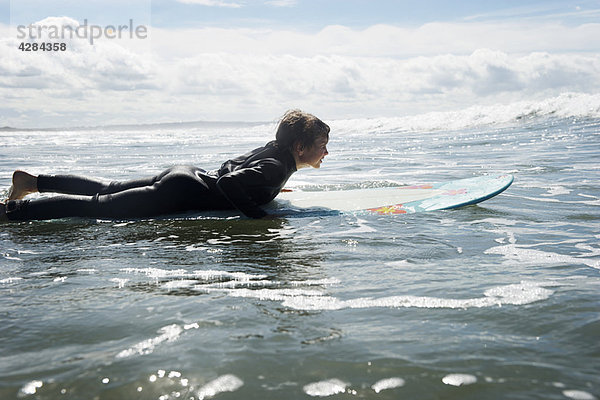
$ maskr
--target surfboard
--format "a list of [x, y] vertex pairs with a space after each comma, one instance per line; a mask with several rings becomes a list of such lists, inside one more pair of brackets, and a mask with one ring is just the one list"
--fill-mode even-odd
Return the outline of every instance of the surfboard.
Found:
[[396, 215], [457, 208], [478, 203], [489, 199], [499, 194], [508, 188], [512, 184], [514, 177], [508, 174], [482, 176], [445, 182], [412, 186], [325, 191], [292, 191], [280, 193], [275, 200], [268, 205], [267, 209], [298, 215], [306, 214], [333, 213], [363, 213], [381, 215]]

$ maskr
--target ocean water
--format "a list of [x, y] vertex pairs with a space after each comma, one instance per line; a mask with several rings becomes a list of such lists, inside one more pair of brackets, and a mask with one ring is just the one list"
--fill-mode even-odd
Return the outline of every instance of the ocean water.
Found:
[[[600, 96], [569, 94], [543, 101], [400, 118], [328, 121], [332, 128], [329, 154], [320, 170], [300, 170], [287, 185], [303, 190], [337, 190], [434, 182], [492, 173], [513, 173], [516, 181], [506, 192], [481, 204], [456, 210], [397, 216], [346, 215], [264, 220], [207, 217], [130, 221], [64, 220], [3, 224], [0, 233], [0, 399], [354, 399], [600, 399]], [[57, 130], [0, 131], [0, 194], [7, 195], [12, 170], [19, 168], [35, 173], [75, 173], [111, 179], [125, 179], [150, 175], [179, 162], [212, 169], [228, 158], [265, 143], [274, 135], [275, 123], [187, 123]]]

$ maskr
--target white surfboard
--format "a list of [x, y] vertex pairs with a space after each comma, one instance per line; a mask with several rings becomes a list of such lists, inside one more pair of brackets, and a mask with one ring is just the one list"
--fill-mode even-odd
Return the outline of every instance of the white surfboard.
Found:
[[282, 192], [267, 208], [293, 213], [344, 212], [361, 212], [377, 214], [402, 214], [456, 208], [481, 202], [497, 195], [508, 188], [513, 181], [513, 175], [489, 175], [446, 182], [415, 186], [329, 191], [298, 191]]

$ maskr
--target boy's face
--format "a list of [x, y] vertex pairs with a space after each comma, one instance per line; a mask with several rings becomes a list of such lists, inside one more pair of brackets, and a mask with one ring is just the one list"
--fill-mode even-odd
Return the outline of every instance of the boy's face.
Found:
[[328, 153], [327, 147], [328, 141], [327, 137], [323, 136], [316, 139], [312, 146], [306, 147], [302, 149], [299, 155], [299, 158], [302, 163], [312, 166], [314, 168], [319, 168], [324, 158]]

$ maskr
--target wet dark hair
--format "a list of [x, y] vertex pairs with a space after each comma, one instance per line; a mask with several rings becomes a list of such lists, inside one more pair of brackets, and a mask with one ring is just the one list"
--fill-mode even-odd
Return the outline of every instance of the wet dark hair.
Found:
[[318, 118], [311, 114], [298, 110], [289, 110], [283, 116], [279, 123], [276, 134], [276, 140], [279, 146], [283, 148], [292, 149], [298, 143], [305, 147], [309, 147], [313, 145], [317, 139], [322, 137], [329, 138], [330, 127]]

